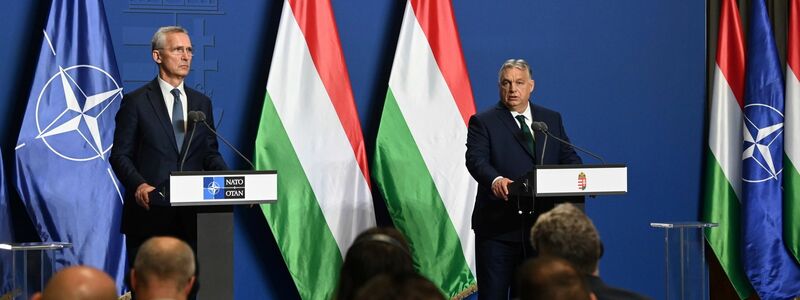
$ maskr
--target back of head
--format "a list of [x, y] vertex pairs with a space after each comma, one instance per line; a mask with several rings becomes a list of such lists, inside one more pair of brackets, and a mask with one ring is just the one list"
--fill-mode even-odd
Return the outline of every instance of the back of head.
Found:
[[155, 237], [148, 240], [140, 246], [135, 259], [133, 269], [133, 276], [135, 281], [134, 290], [137, 294], [146, 294], [148, 290], [159, 288], [168, 288], [179, 294], [188, 292], [187, 286], [190, 287], [193, 282], [195, 270], [195, 258], [192, 249], [184, 242], [176, 238], [170, 237]]
[[102, 271], [91, 267], [83, 266], [73, 266], [61, 270], [54, 275], [48, 282], [44, 290], [41, 294], [34, 295], [33, 299], [41, 299], [45, 300], [56, 299], [95, 300], [113, 300], [118, 298], [115, 281], [108, 275]]
[[406, 273], [382, 274], [368, 281], [363, 287], [358, 290], [354, 299], [359, 300], [444, 300], [445, 298], [439, 289], [428, 279], [414, 272], [408, 272]]
[[413, 264], [408, 244], [400, 232], [392, 228], [371, 228], [361, 233], [355, 240], [348, 250], [340, 272], [339, 284], [337, 288], [337, 300], [352, 299], [358, 289], [371, 278], [382, 273], [402, 273], [414, 271]]
[[517, 276], [517, 283], [519, 294], [521, 300], [545, 299], [554, 300], [587, 300], [592, 298], [589, 290], [581, 275], [571, 265], [568, 261], [552, 256], [543, 256], [526, 262], [519, 270]]
[[567, 260], [580, 272], [584, 274], [593, 274], [597, 267], [598, 261], [602, 254], [602, 246], [598, 232], [590, 220], [580, 209], [569, 203], [565, 203], [557, 206], [548, 212], [540, 216], [531, 230], [531, 241], [534, 247], [542, 254], [556, 256]]

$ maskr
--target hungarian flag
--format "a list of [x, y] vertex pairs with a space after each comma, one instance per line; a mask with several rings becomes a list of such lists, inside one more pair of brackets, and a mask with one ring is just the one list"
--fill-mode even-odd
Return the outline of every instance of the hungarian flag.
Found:
[[474, 236], [470, 228], [470, 223], [477, 186], [465, 167], [466, 138], [468, 118], [475, 113], [474, 102], [450, 1], [409, 0], [406, 6], [377, 138], [373, 174], [395, 225], [409, 239], [417, 269], [451, 297], [465, 296], [475, 291]]
[[714, 73], [709, 122], [709, 141], [705, 169], [706, 177], [705, 181], [703, 217], [704, 221], [718, 223], [720, 227], [706, 229], [706, 236], [709, 244], [740, 298], [744, 299], [752, 294], [752, 289], [745, 275], [741, 260], [741, 222], [740, 218], [742, 193], [741, 185], [742, 145], [742, 133], [745, 70], [745, 54], [743, 37], [738, 8], [735, 0], [721, 0], [718, 43]]
[[800, 36], [800, 0], [792, 0], [790, 4], [789, 23], [787, 47], [786, 92], [785, 102], [784, 169], [784, 225], [784, 237], [786, 245], [798, 261], [800, 261], [800, 171], [800, 124], [800, 74]]
[[258, 169], [269, 169], [278, 171], [278, 200], [275, 204], [262, 205], [262, 209], [301, 297], [305, 299], [329, 299], [336, 285], [343, 255], [359, 232], [376, 225], [370, 187], [368, 169], [361, 126], [358, 117], [333, 14], [329, 0], [285, 0], [283, 6], [282, 15], [272, 60], [255, 148], [255, 161]]
[[747, 51], [747, 69], [745, 81], [744, 128], [744, 150], [742, 156], [742, 210], [743, 250], [745, 254], [743, 262], [746, 273], [753, 287], [761, 299], [788, 299], [800, 295], [800, 266], [787, 249], [783, 240], [783, 195], [782, 186], [784, 122], [784, 86], [779, 59], [767, 10], [765, 0], [753, 0], [750, 12]]

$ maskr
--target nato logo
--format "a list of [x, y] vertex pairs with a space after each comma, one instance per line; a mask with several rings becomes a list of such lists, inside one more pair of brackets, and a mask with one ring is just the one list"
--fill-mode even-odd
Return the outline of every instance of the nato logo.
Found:
[[[742, 156], [743, 164], [749, 164], [750, 172], [743, 172], [742, 176], [743, 181], [750, 183], [755, 183], [764, 182], [770, 180], [778, 180], [782, 170], [783, 148], [782, 138], [784, 127], [784, 116], [779, 110], [767, 105], [761, 104], [750, 104], [745, 106], [744, 135], [744, 150]], [[756, 115], [764, 117], [756, 119], [751, 117]]]
[[90, 65], [77, 65], [64, 68], [59, 68], [58, 72], [47, 81], [39, 93], [36, 104], [36, 124], [38, 132], [38, 137], [54, 153], [62, 158], [73, 161], [87, 161], [99, 158], [103, 159], [112, 146], [113, 130], [107, 127], [114, 125], [115, 109], [109, 109], [112, 103], [122, 96], [122, 89], [108, 72], [98, 67]]
[[230, 177], [204, 177], [203, 180], [203, 200], [224, 199], [245, 199], [245, 184], [244, 177], [238, 176], [232, 176]]

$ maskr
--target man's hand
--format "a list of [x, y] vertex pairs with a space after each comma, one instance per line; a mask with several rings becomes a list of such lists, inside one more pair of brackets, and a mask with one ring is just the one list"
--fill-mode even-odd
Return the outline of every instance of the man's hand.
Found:
[[492, 187], [493, 194], [497, 197], [502, 199], [506, 201], [508, 200], [508, 185], [514, 181], [503, 177], [496, 180], [492, 183]]
[[136, 203], [141, 206], [147, 210], [149, 210], [149, 193], [156, 188], [146, 183], [141, 183], [137, 188], [135, 194]]

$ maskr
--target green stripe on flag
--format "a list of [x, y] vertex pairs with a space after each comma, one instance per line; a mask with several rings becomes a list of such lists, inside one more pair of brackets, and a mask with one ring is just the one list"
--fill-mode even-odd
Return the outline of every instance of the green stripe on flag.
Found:
[[800, 174], [795, 166], [789, 158], [784, 153], [784, 171], [783, 175], [784, 193], [784, 213], [783, 222], [785, 243], [799, 263], [800, 261]]
[[408, 127], [390, 88], [384, 106], [377, 137], [375, 161], [373, 165], [373, 175], [379, 188], [383, 195], [395, 226], [407, 236], [413, 250], [415, 265], [420, 272], [439, 286], [450, 297], [455, 297], [466, 291], [470, 291], [475, 288], [475, 279], [470, 270], [463, 253], [459, 238], [451, 221], [430, 173]]
[[703, 219], [707, 222], [719, 223], [719, 227], [706, 229], [706, 238], [713, 250], [734, 288], [741, 299], [747, 298], [753, 291], [744, 273], [744, 269], [741, 262], [741, 237], [740, 204], [734, 190], [720, 167], [716, 158], [709, 149], [706, 159], [706, 179], [704, 209]]
[[255, 146], [255, 165], [258, 170], [278, 170], [278, 202], [271, 204], [260, 205], [262, 209], [300, 294], [303, 299], [330, 299], [337, 284], [339, 272], [342, 262], [342, 256], [334, 237], [328, 226], [306, 175], [295, 152], [270, 96], [268, 91], [265, 99]]

